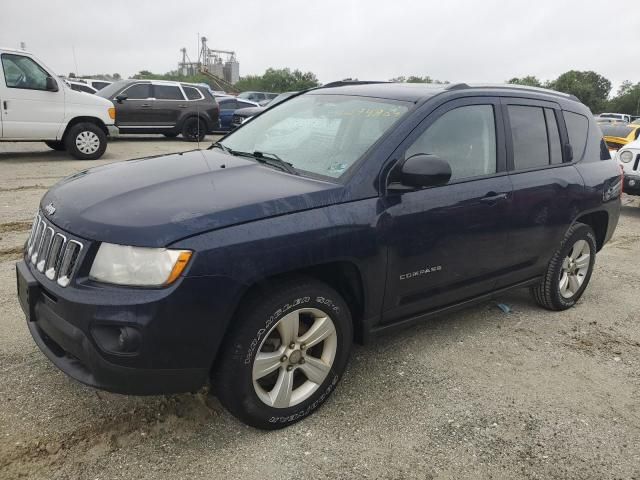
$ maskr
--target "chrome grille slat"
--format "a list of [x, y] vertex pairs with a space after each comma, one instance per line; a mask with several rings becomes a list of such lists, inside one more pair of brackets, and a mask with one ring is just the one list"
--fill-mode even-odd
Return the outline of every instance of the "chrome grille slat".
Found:
[[45, 220], [44, 215], [37, 213], [26, 246], [26, 256], [39, 272], [43, 272], [47, 279], [57, 282], [60, 286], [65, 287], [69, 284], [78, 267], [78, 261], [84, 246], [80, 241], [70, 239]]

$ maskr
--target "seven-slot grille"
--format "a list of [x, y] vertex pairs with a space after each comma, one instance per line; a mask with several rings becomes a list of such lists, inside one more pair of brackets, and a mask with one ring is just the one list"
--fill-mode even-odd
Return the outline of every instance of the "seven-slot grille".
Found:
[[37, 270], [44, 273], [47, 278], [58, 283], [61, 287], [66, 287], [70, 282], [77, 267], [80, 254], [83, 248], [83, 243], [68, 238], [45, 221], [43, 215], [37, 214], [27, 244], [27, 260], [31, 262]]

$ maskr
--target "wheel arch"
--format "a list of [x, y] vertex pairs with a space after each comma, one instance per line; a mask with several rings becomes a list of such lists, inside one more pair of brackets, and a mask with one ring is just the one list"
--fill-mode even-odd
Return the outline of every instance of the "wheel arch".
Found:
[[595, 233], [597, 250], [600, 251], [604, 245], [606, 237], [609, 221], [609, 214], [605, 211], [596, 211], [584, 214], [576, 218], [574, 223], [582, 223], [591, 227]]
[[196, 112], [191, 112], [184, 115], [179, 121], [176, 127], [176, 131], [181, 132], [184, 126], [185, 122], [193, 118], [200, 118], [204, 122], [206, 127], [206, 131], [209, 132], [212, 130], [213, 126], [211, 125], [211, 121], [205, 114]]
[[66, 126], [63, 134], [60, 140], [64, 141], [66, 135], [71, 128], [76, 125], [80, 123], [92, 123], [100, 127], [103, 132], [108, 136], [108, 130], [106, 126], [102, 120], [96, 117], [88, 116], [79, 116], [73, 118], [68, 122]]

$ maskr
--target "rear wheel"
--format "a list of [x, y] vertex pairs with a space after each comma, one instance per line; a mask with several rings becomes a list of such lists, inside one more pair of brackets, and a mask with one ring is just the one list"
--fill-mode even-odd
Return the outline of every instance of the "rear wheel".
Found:
[[236, 316], [236, 326], [230, 334], [213, 375], [213, 386], [222, 404], [232, 413], [247, 424], [264, 429], [278, 429], [294, 423], [314, 412], [328, 398], [346, 367], [352, 342], [352, 323], [349, 309], [339, 294], [323, 283], [310, 279], [300, 279], [293, 282], [280, 283], [277, 287], [253, 296]]
[[597, 247], [595, 235], [590, 226], [580, 223], [576, 223], [568, 230], [562, 243], [550, 261], [544, 277], [541, 283], [531, 289], [532, 294], [537, 303], [550, 310], [564, 310], [574, 306], [586, 289], [593, 271]]
[[182, 131], [182, 135], [185, 140], [190, 141], [202, 141], [206, 134], [206, 130], [207, 126], [205, 121], [198, 117], [191, 117], [186, 119], [183, 125]]
[[77, 159], [84, 160], [91, 160], [100, 158], [106, 150], [107, 142], [107, 138], [105, 133], [99, 126], [92, 123], [84, 122], [73, 126], [66, 132], [64, 141], [66, 149], [71, 155]]
[[45, 144], [52, 149], [56, 151], [63, 151], [66, 149], [63, 141], [45, 141]]

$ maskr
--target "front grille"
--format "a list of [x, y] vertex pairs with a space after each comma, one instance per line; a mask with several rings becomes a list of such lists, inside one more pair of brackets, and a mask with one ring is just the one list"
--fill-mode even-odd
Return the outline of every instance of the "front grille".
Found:
[[26, 248], [26, 258], [39, 272], [43, 273], [49, 280], [56, 281], [60, 286], [65, 287], [69, 284], [78, 266], [80, 254], [83, 248], [83, 244], [77, 240], [69, 239], [52, 225], [47, 223], [42, 215], [38, 213], [34, 221]]

